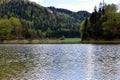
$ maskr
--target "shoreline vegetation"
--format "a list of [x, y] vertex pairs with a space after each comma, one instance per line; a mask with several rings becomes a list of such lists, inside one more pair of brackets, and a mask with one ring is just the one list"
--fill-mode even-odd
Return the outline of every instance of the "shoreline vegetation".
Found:
[[79, 38], [66, 38], [64, 39], [40, 39], [26, 40], [28, 39], [20, 40], [5, 40], [1, 42], [0, 43], [3, 44], [76, 44], [81, 43], [81, 39]]
[[80, 28], [82, 43], [87, 43], [102, 44], [120, 44], [120, 12], [117, 12], [117, 6], [115, 4], [111, 4], [105, 5], [103, 3], [103, 6], [99, 8], [98, 9], [95, 5], [94, 11], [90, 16], [90, 17], [85, 19], [81, 24]]
[[61, 9], [53, 7], [45, 7], [39, 4], [33, 3], [35, 2], [31, 2], [28, 0], [0, 0], [0, 40], [8, 40], [25, 39], [23, 40], [30, 39], [52, 38], [51, 39], [57, 38], [55, 39], [65, 36], [66, 38], [73, 37], [71, 38], [80, 37], [80, 23], [86, 18], [90, 16], [90, 13], [86, 11], [81, 11], [75, 12], [65, 9]]
[[81, 41], [81, 43], [86, 44], [120, 44], [120, 40], [110, 40], [112, 41], [103, 40], [93, 41], [95, 40], [91, 41], [93, 40], [89, 41]]
[[83, 44], [120, 44], [120, 12], [117, 12], [117, 6], [114, 4], [108, 4], [104, 5], [104, 3], [100, 4], [103, 6], [97, 8], [96, 5], [93, 12], [91, 13], [84, 11], [73, 12], [65, 9], [61, 9], [52, 7], [44, 7], [38, 4], [31, 2], [28, 0], [1, 0], [0, 3], [0, 43], [3, 44]]
[[26, 40], [28, 39], [20, 40], [5, 40], [1, 42], [0, 43], [1, 44], [120, 44], [120, 40], [110, 40], [112, 41], [99, 40], [95, 41], [97, 40], [93, 40], [87, 41], [88, 40], [84, 41], [86, 40], [82, 41], [81, 40], [80, 38], [66, 38], [62, 40], [60, 39], [40, 39]]

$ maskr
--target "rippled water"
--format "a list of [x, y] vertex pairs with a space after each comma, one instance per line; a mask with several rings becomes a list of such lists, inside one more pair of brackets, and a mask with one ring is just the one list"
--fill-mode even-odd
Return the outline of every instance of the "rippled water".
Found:
[[120, 45], [100, 45], [82, 44], [55, 44], [53, 45], [49, 44], [35, 45], [29, 44], [27, 45], [0, 45], [0, 80], [120, 80]]

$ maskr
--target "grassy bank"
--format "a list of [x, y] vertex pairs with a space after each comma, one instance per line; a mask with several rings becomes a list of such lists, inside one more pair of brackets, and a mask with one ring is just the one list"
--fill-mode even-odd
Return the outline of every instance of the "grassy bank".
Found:
[[101, 40], [96, 41], [92, 40], [88, 41], [81, 41], [81, 39], [79, 38], [66, 38], [62, 40], [58, 39], [41, 39], [37, 40], [39, 39], [29, 40], [5, 40], [2, 42], [0, 43], [3, 44], [77, 44], [81, 43], [86, 44], [120, 44], [120, 40], [107, 41]]
[[60, 43], [62, 42], [58, 39], [43, 39], [37, 40], [39, 39], [35, 39], [33, 40], [5, 40], [1, 43], [6, 44], [51, 44]]
[[69, 43], [74, 44], [81, 43], [81, 39], [79, 38], [64, 38], [66, 39], [62, 40], [62, 43], [66, 43], [65, 44]]
[[5, 40], [2, 42], [0, 43], [3, 44], [75, 44], [80, 43], [80, 38], [65, 38], [64, 40], [56, 39], [41, 39], [37, 40], [39, 39], [29, 40]]

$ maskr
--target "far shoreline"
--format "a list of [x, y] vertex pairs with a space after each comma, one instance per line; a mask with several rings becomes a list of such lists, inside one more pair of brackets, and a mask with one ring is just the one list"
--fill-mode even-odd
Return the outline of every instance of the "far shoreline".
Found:
[[81, 39], [79, 38], [67, 38], [62, 40], [60, 39], [38, 39], [28, 40], [30, 39], [26, 40], [28, 39], [20, 40], [5, 40], [1, 42], [0, 43], [1, 44], [120, 44], [120, 40], [116, 40], [108, 41], [102, 40], [98, 41], [100, 40], [96, 41], [81, 41]]
[[31, 39], [33, 40], [29, 39], [17, 40], [18, 39], [14, 40], [4, 40], [1, 42], [0, 43], [1, 44], [80, 44], [81, 43], [81, 39], [79, 38], [67, 38], [63, 39], [62, 40], [60, 39]]
[[101, 41], [97, 40], [99, 41], [81, 41], [81, 43], [86, 44], [120, 44], [120, 40], [110, 40], [112, 41], [104, 40], [99, 40]]

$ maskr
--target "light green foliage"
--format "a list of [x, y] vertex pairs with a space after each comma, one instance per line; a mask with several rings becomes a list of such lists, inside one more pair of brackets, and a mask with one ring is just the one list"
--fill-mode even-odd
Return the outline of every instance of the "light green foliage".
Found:
[[85, 20], [81, 22], [83, 23], [80, 24], [80, 31], [82, 32], [84, 28]]
[[86, 20], [82, 21], [81, 25], [80, 23], [80, 28], [81, 38], [83, 38], [84, 30], [85, 28], [84, 23], [85, 25], [85, 21]]
[[117, 9], [116, 5], [114, 4], [110, 4], [112, 5], [108, 4], [110, 5], [105, 6], [105, 14], [109, 16], [109, 14], [114, 13], [116, 13]]
[[63, 41], [63, 43], [80, 43], [81, 41], [81, 39], [79, 38], [65, 38]]
[[12, 26], [9, 20], [5, 19], [1, 19], [3, 20], [0, 20], [0, 37], [1, 41], [3, 39], [9, 38], [10, 33], [12, 29]]
[[21, 35], [23, 30], [22, 27], [22, 25], [19, 19], [17, 18], [12, 17], [8, 20], [10, 20], [12, 27], [12, 35], [14, 35], [14, 37], [19, 38], [23, 36]]
[[12, 25], [17, 28], [22, 26], [22, 25], [19, 19], [14, 17], [12, 17], [9, 19]]

